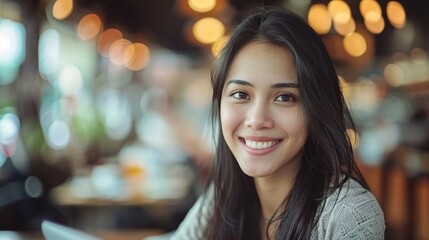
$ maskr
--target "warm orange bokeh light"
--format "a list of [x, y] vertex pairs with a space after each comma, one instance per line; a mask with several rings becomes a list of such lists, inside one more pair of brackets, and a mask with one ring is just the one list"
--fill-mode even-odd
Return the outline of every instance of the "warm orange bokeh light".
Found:
[[216, 4], [216, 0], [188, 0], [188, 4], [190, 8], [196, 12], [203, 13], [208, 12], [215, 8]]
[[333, 0], [335, 1], [330, 1], [328, 5], [328, 10], [334, 22], [336, 22], [340, 24], [346, 24], [349, 20], [351, 17], [351, 12], [350, 8], [347, 4], [347, 3], [343, 1]]
[[337, 33], [343, 36], [345, 36], [352, 33], [356, 30], [356, 24], [353, 18], [350, 18], [348, 22], [344, 24], [343, 24], [336, 22], [334, 24], [334, 28]]
[[89, 14], [85, 16], [79, 21], [79, 23], [77, 29], [77, 33], [79, 37], [83, 40], [87, 40], [91, 39], [95, 37], [99, 34], [102, 29], [102, 23], [100, 17], [95, 14]]
[[362, 0], [359, 5], [359, 7], [361, 14], [364, 18], [369, 18], [369, 22], [370, 21], [376, 22], [381, 16], [381, 8], [378, 2], [373, 0]]
[[326, 6], [322, 4], [315, 4], [310, 7], [308, 14], [308, 22], [311, 27], [319, 34], [324, 34], [328, 33], [330, 29], [332, 24], [332, 20], [330, 15]]
[[128, 46], [125, 51], [124, 56], [125, 63], [128, 68], [133, 71], [137, 71], [142, 69], [146, 66], [149, 61], [150, 57], [150, 51], [148, 47], [145, 44], [141, 43], [133, 43]]
[[214, 42], [224, 35], [225, 31], [225, 27], [223, 23], [219, 20], [215, 18], [210, 17], [206, 17], [199, 20], [195, 23], [192, 30], [193, 30], [193, 34], [196, 40], [204, 44], [210, 44]]
[[109, 28], [111, 29], [108, 29], [102, 33], [98, 41], [98, 50], [99, 54], [105, 57], [108, 57], [109, 53], [109, 50], [112, 44], [116, 41], [123, 38], [123, 34], [118, 30], [114, 28]]
[[111, 62], [118, 66], [127, 64], [130, 60], [128, 55], [127, 57], [125, 54], [126, 49], [131, 45], [131, 41], [124, 39], [119, 39], [112, 44], [109, 50], [109, 55], [108, 55]]
[[365, 18], [364, 23], [365, 23], [365, 27], [372, 33], [377, 34], [381, 33], [384, 29], [385, 25], [384, 19], [380, 17], [377, 22], [372, 21], [367, 18]]
[[386, 10], [387, 16], [390, 22], [395, 28], [399, 28], [399, 29], [404, 27], [406, 23], [406, 15], [405, 11], [403, 7], [399, 2], [395, 1], [390, 1], [387, 5]]
[[348, 35], [343, 39], [343, 44], [344, 48], [348, 54], [354, 57], [358, 57], [363, 55], [366, 52], [367, 48], [367, 44], [365, 39], [360, 33], [356, 32], [353, 33]]
[[52, 12], [53, 17], [59, 20], [62, 20], [68, 17], [71, 13], [73, 9], [73, 0], [58, 0], [54, 3], [53, 7]]

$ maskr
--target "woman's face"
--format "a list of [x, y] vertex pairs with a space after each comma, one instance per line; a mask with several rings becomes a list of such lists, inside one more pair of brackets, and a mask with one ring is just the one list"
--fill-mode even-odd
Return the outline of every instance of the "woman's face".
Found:
[[307, 138], [307, 129], [303, 110], [301, 105], [295, 66], [291, 53], [287, 49], [260, 42], [252, 42], [241, 49], [233, 60], [226, 78], [222, 94], [220, 115], [223, 134], [227, 144], [237, 160], [239, 165], [244, 173], [252, 177], [283, 176], [294, 176], [299, 169], [302, 156], [302, 150]]

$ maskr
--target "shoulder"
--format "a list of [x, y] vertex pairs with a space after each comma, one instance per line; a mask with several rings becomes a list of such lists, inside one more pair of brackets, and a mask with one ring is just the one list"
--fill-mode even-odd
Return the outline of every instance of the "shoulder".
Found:
[[171, 237], [170, 240], [196, 240], [203, 239], [203, 233], [208, 224], [208, 220], [213, 210], [213, 204], [214, 190], [212, 186], [210, 186], [203, 195], [199, 197], [192, 208], [190, 209], [185, 218]]
[[315, 227], [316, 234], [320, 237], [317, 238], [334, 239], [384, 239], [385, 224], [383, 212], [376, 199], [372, 193], [364, 188], [357, 182], [355, 180], [349, 179], [345, 184], [326, 199], [324, 209], [320, 214], [320, 218]]

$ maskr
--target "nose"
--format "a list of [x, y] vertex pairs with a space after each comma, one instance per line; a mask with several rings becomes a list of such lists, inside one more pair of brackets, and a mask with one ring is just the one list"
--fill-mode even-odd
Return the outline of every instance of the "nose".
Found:
[[258, 130], [260, 129], [271, 128], [274, 126], [274, 122], [271, 115], [269, 107], [265, 105], [256, 103], [255, 102], [248, 110], [246, 114], [245, 122], [244, 123], [246, 127], [249, 127]]

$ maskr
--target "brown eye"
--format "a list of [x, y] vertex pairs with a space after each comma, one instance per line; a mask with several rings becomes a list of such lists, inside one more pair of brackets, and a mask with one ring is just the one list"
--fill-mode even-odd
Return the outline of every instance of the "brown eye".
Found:
[[248, 99], [248, 94], [244, 92], [235, 92], [231, 95], [233, 98], [240, 99]]
[[277, 96], [275, 100], [277, 101], [284, 102], [288, 102], [295, 101], [296, 99], [296, 97], [291, 94], [281, 94], [283, 95], [279, 95], [278, 98]]

